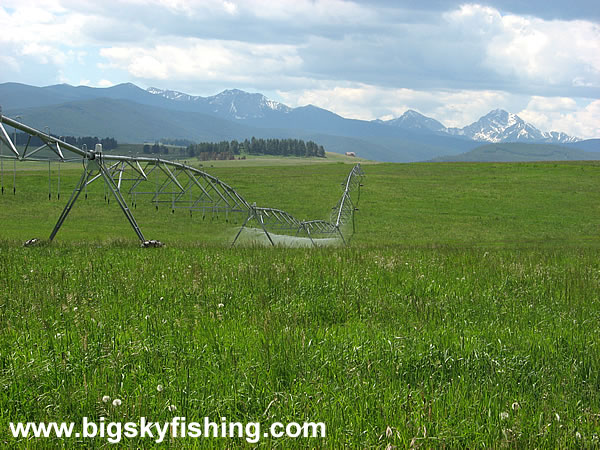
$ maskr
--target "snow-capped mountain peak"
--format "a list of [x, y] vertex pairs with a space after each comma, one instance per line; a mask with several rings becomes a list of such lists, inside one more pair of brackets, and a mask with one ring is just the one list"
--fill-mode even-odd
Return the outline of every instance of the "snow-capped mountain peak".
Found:
[[542, 133], [534, 127], [524, 122], [521, 118], [514, 114], [501, 109], [495, 109], [482, 117], [476, 122], [463, 128], [463, 135], [477, 141], [494, 142], [510, 141], [539, 140], [543, 139]]
[[229, 105], [230, 112], [235, 110], [236, 118], [240, 119], [249, 118], [259, 118], [264, 116], [269, 110], [287, 113], [292, 109], [285, 105], [271, 100], [259, 93], [250, 93], [237, 89], [230, 90], [226, 90], [212, 97], [207, 98], [209, 103], [218, 107]]
[[156, 88], [148, 88], [147, 91], [152, 94], [161, 96], [171, 100], [189, 102], [193, 102], [204, 107], [207, 113], [216, 114], [231, 119], [235, 119], [239, 120], [263, 118], [272, 111], [284, 113], [288, 113], [292, 109], [287, 106], [278, 102], [271, 100], [259, 93], [250, 93], [237, 89], [231, 89], [225, 90], [216, 95], [208, 97], [194, 96], [175, 91], [167, 90], [163, 90]]
[[453, 128], [448, 129], [449, 134], [464, 136], [477, 141], [496, 143], [501, 142], [534, 142], [561, 143], [574, 142], [580, 139], [561, 133], [553, 132], [549, 133], [541, 131], [533, 125], [526, 122], [517, 115], [501, 109], [496, 109], [491, 111], [477, 121], [461, 129]]
[[503, 142], [521, 142], [554, 143], [554, 144], [575, 142], [579, 139], [560, 132], [542, 132], [533, 125], [526, 122], [516, 114], [508, 112], [502, 109], [494, 109], [475, 122], [462, 128], [447, 128], [437, 120], [427, 117], [413, 110], [408, 110], [400, 117], [390, 120], [376, 122], [409, 130], [424, 132], [433, 132], [437, 134], [447, 134], [464, 137], [477, 141], [494, 143]]

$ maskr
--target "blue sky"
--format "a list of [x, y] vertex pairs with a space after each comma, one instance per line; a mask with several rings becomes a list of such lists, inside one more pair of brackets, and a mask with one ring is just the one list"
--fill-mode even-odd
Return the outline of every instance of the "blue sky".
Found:
[[407, 109], [414, 109], [451, 126], [466, 126], [495, 107], [514, 112], [544, 131], [557, 130], [584, 138], [600, 137], [600, 7], [597, 1], [511, 0], [467, 3], [450, 1], [408, 2], [321, 0], [272, 1], [268, 0], [191, 0], [115, 1], [75, 0], [2, 0], [0, 7], [0, 82], [14, 81], [41, 86], [62, 83], [103, 87], [125, 82], [207, 96], [232, 87], [260, 93], [294, 107], [312, 103], [347, 117], [366, 119], [398, 117]]

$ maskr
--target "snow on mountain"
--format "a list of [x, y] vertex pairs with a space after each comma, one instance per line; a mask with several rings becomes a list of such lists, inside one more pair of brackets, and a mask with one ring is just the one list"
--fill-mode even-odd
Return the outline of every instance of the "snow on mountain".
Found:
[[161, 96], [172, 100], [192, 102], [206, 106], [209, 112], [228, 117], [240, 120], [262, 118], [273, 111], [284, 113], [289, 113], [292, 109], [283, 104], [270, 100], [263, 95], [258, 93], [250, 93], [237, 89], [226, 90], [214, 96], [207, 97], [193, 96], [180, 92], [168, 90], [163, 90], [155, 88], [148, 88], [147, 91], [152, 94]]
[[171, 100], [188, 101], [198, 101], [204, 98], [198, 96], [193, 96], [183, 93], [177, 91], [169, 90], [163, 90], [151, 87], [146, 90], [151, 94], [158, 95]]
[[578, 141], [578, 138], [569, 136], [561, 132], [542, 132], [531, 124], [526, 122], [515, 114], [499, 109], [490, 112], [475, 122], [461, 129], [452, 128], [448, 130], [449, 133], [468, 137], [473, 140], [492, 143], [507, 142], [564, 143], [574, 142]]
[[557, 143], [571, 143], [580, 141], [582, 139], [572, 136], [570, 136], [562, 132], [552, 131], [543, 133], [546, 138], [548, 142]]
[[463, 137], [476, 141], [493, 143], [506, 142], [512, 142], [551, 143], [556, 144], [576, 142], [581, 140], [561, 132], [543, 132], [525, 121], [515, 114], [499, 109], [495, 109], [475, 122], [462, 128], [447, 128], [441, 123], [434, 119], [425, 116], [413, 110], [408, 110], [401, 116], [395, 119], [376, 122], [411, 130], [433, 132], [439, 134], [446, 134]]
[[[561, 132], [543, 132], [514, 114], [501, 109], [495, 109], [473, 123], [462, 128], [447, 128], [437, 120], [423, 115], [413, 110], [408, 110], [400, 117], [385, 121], [377, 120], [373, 122], [407, 130], [440, 135], [458, 136], [476, 141], [493, 143], [506, 142], [522, 142], [559, 144], [576, 142], [581, 140]], [[250, 93], [237, 89], [226, 90], [216, 95], [208, 97], [194, 96], [176, 91], [153, 88], [147, 88], [148, 92], [174, 101], [191, 102], [195, 104], [205, 112], [230, 119], [242, 120], [251, 119], [266, 119], [274, 114], [286, 114], [294, 110], [285, 105], [269, 99], [260, 93]]]
[[445, 132], [446, 128], [443, 124], [436, 120], [425, 116], [413, 110], [407, 110], [403, 115], [397, 118], [386, 121], [378, 121], [381, 123], [405, 129], [430, 132]]
[[497, 108], [475, 122], [459, 130], [451, 128], [447, 131], [451, 134], [456, 134], [467, 137], [473, 140], [492, 143], [505, 142], [543, 142], [546, 138], [543, 133], [532, 125], [527, 123], [516, 115]]
[[267, 113], [271, 111], [276, 111], [286, 113], [292, 109], [285, 105], [268, 99], [264, 95], [257, 93], [249, 93], [236, 89], [232, 90], [226, 90], [215, 96], [207, 98], [209, 104], [214, 106], [216, 112], [221, 112], [226, 109], [230, 114], [234, 115], [236, 119], [261, 118]]

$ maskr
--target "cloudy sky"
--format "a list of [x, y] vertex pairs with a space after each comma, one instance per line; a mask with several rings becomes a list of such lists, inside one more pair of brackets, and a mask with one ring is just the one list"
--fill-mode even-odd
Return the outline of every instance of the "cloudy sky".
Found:
[[557, 130], [585, 138], [600, 137], [600, 1], [494, 0], [478, 3], [449, 1], [243, 0], [0, 0], [0, 82], [12, 81], [41, 86], [62, 83], [103, 87], [125, 82], [207, 96], [232, 87], [260, 93], [291, 106], [314, 104], [347, 117], [365, 119], [397, 117], [412, 108], [449, 126], [465, 126], [494, 108], [502, 108], [515, 113], [544, 131]]

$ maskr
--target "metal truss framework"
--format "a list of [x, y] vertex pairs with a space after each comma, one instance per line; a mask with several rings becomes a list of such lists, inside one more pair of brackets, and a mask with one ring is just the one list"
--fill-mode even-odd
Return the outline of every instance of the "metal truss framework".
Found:
[[[344, 190], [338, 203], [332, 209], [330, 221], [318, 220], [300, 221], [286, 212], [278, 209], [250, 206], [248, 217], [241, 227], [232, 244], [232, 247], [247, 224], [253, 221], [261, 227], [272, 245], [275, 245], [270, 233], [280, 233], [308, 237], [313, 245], [316, 246], [315, 238], [332, 237], [339, 237], [345, 245], [348, 239], [344, 237], [344, 232], [349, 233], [343, 228], [351, 222], [353, 234], [355, 230], [354, 216], [360, 197], [361, 182], [364, 175], [361, 166], [357, 163], [347, 176], [346, 182], [342, 184]], [[350, 196], [356, 190], [357, 197], [354, 202]]]
[[[176, 208], [202, 212], [203, 216], [207, 213], [217, 214], [222, 213], [227, 217], [231, 213], [247, 214], [246, 218], [232, 243], [234, 245], [244, 228], [254, 221], [264, 232], [271, 244], [275, 245], [270, 233], [292, 234], [296, 236], [307, 236], [314, 246], [316, 237], [338, 236], [346, 243], [344, 226], [352, 222], [352, 232], [354, 232], [354, 215], [360, 194], [360, 189], [363, 173], [359, 163], [353, 167], [346, 180], [341, 198], [332, 211], [329, 221], [319, 220], [301, 221], [290, 214], [279, 209], [259, 207], [249, 203], [230, 186], [217, 178], [196, 168], [174, 161], [157, 158], [111, 155], [101, 152], [101, 145], [94, 150], [82, 149], [7, 117], [3, 117], [0, 109], [0, 147], [4, 142], [11, 152], [8, 158], [18, 161], [50, 161], [39, 157], [39, 151], [50, 149], [60, 162], [82, 160], [84, 168], [81, 176], [48, 239], [53, 240], [82, 192], [87, 192], [87, 186], [97, 180], [103, 180], [108, 189], [106, 195], [114, 197], [142, 244], [147, 242], [131, 210], [131, 205], [136, 209], [138, 197], [149, 198], [158, 210], [159, 205], [168, 205], [174, 213]], [[30, 135], [25, 147], [20, 153], [3, 124]], [[44, 144], [30, 150], [31, 137], [38, 137]], [[356, 201], [352, 201], [351, 194], [355, 191], [359, 192]], [[0, 154], [0, 159], [7, 158]]]

